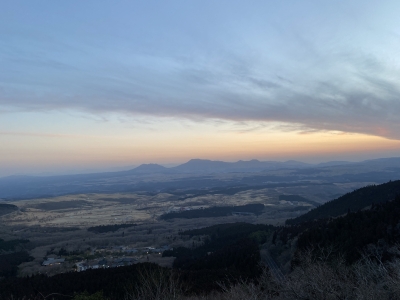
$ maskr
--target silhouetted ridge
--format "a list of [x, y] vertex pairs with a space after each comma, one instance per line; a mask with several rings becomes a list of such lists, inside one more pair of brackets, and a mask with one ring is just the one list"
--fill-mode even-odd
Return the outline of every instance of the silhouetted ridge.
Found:
[[340, 216], [349, 212], [354, 212], [372, 205], [373, 204], [383, 203], [395, 199], [397, 195], [400, 195], [400, 179], [379, 185], [374, 185], [361, 188], [330, 201], [318, 207], [311, 210], [307, 213], [296, 218], [287, 220], [285, 224], [290, 225], [298, 224], [307, 221], [311, 221], [317, 219], [321, 219]]

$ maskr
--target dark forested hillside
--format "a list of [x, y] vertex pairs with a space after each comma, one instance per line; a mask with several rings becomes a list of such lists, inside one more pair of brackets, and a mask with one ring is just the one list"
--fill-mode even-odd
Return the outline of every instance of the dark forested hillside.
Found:
[[359, 259], [366, 246], [370, 244], [377, 245], [381, 248], [382, 253], [388, 255], [386, 252], [387, 248], [400, 242], [400, 195], [394, 201], [378, 204], [374, 204], [371, 209], [347, 214], [347, 215], [329, 221], [319, 222], [317, 226], [304, 231], [299, 237], [298, 242], [298, 250], [305, 250], [310, 248], [315, 249], [321, 248], [326, 249], [330, 249], [334, 252], [344, 254], [348, 263], [352, 263]]
[[349, 212], [349, 211], [354, 212], [372, 205], [372, 204], [385, 203], [383, 202], [394, 200], [398, 194], [400, 196], [400, 180], [393, 181], [379, 185], [374, 185], [361, 188], [342, 196], [337, 199], [328, 202], [318, 207], [313, 209], [307, 213], [294, 219], [290, 219], [286, 221], [286, 225], [292, 225], [307, 221], [340, 216]]

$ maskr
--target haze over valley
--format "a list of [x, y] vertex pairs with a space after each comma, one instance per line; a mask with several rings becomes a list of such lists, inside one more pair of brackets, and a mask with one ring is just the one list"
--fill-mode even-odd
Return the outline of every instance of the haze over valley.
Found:
[[[127, 171], [57, 176], [13, 176], [0, 179], [1, 205], [5, 205], [0, 220], [4, 227], [3, 234], [31, 240], [33, 262], [21, 264], [19, 273], [27, 275], [41, 272], [62, 273], [73, 265], [65, 263], [60, 267], [41, 267], [45, 254], [52, 249], [64, 249], [81, 252], [88, 248], [94, 249], [105, 246], [137, 248], [186, 245], [184, 241], [166, 239], [165, 234], [172, 236], [177, 230], [192, 229], [214, 224], [244, 222], [255, 224], [263, 223], [281, 225], [288, 219], [295, 218], [331, 200], [365, 186], [380, 184], [400, 177], [400, 158], [386, 158], [358, 162], [334, 161], [317, 164], [309, 164], [296, 161], [277, 162], [271, 161], [263, 162], [255, 160], [232, 163], [195, 159], [181, 165], [167, 168], [156, 164], [145, 164]], [[88, 228], [116, 224], [134, 224], [133, 230], [124, 230], [123, 239], [120, 234], [94, 235], [87, 232]], [[172, 261], [153, 257], [154, 261], [169, 266]], [[137, 262], [143, 261], [144, 256], [136, 256]], [[250, 209], [251, 205], [262, 205], [258, 208]], [[156, 233], [150, 239], [149, 230]], [[64, 242], [67, 234], [69, 242]]]

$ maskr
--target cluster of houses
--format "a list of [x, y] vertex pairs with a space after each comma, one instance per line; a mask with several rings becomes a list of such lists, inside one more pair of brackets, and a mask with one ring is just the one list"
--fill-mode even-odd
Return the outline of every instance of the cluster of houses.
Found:
[[[110, 268], [132, 265], [137, 261], [137, 258], [131, 257], [125, 257], [125, 255], [144, 254], [144, 255], [153, 253], [156, 254], [162, 254], [163, 251], [171, 249], [168, 244], [157, 248], [153, 247], [133, 248], [125, 246], [101, 247], [93, 250], [93, 252], [102, 253], [106, 256], [112, 253], [118, 252], [118, 255], [124, 254], [124, 257], [118, 257], [112, 258], [108, 261], [104, 258], [99, 260], [87, 261], [87, 260], [75, 263], [75, 267], [77, 272], [85, 271], [89, 269]], [[65, 258], [60, 258], [50, 257], [43, 261], [42, 266], [50, 266], [60, 264], [65, 262]]]
[[43, 261], [42, 266], [46, 266], [57, 265], [65, 262], [65, 258], [54, 258], [50, 257]]
[[114, 246], [110, 248], [104, 247], [100, 247], [94, 250], [96, 252], [102, 253], [107, 252], [116, 252], [128, 254], [135, 254], [140, 253], [142, 254], [157, 253], [161, 254], [163, 251], [171, 249], [169, 245], [165, 245], [157, 248], [153, 247], [133, 248], [125, 246]]
[[[189, 211], [193, 209], [192, 207], [170, 207], [166, 212], [166, 213], [177, 212]], [[203, 207], [200, 208], [203, 209]]]
[[148, 247], [142, 248], [146, 253], [155, 253], [162, 254], [162, 252], [167, 250], [171, 250], [172, 248], [171, 249], [168, 245], [164, 245], [164, 246], [157, 248], [152, 247]]
[[125, 257], [121, 258], [116, 258], [110, 261], [108, 261], [104, 258], [98, 261], [88, 262], [83, 261], [75, 264], [77, 273], [78, 272], [85, 271], [89, 269], [110, 268], [120, 267], [123, 266], [128, 266], [134, 264], [136, 261], [136, 259], [131, 257]]

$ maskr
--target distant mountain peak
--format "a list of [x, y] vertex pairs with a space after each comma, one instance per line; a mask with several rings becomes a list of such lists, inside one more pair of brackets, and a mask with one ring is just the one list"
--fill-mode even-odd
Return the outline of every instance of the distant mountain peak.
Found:
[[168, 170], [167, 168], [158, 164], [150, 163], [148, 164], [143, 164], [133, 169], [133, 171], [143, 173], [147, 173], [162, 172]]
[[195, 158], [196, 159], [191, 159], [185, 163], [201, 162], [212, 162], [212, 160], [205, 159]]

